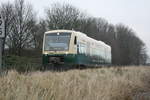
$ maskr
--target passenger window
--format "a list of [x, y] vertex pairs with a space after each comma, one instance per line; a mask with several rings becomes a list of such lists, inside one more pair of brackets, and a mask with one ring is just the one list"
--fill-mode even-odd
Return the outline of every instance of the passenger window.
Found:
[[76, 46], [77, 42], [77, 37], [75, 36], [74, 43]]

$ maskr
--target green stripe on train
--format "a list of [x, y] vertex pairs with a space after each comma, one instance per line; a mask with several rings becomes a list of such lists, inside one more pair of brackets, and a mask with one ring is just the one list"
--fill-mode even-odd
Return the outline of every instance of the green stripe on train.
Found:
[[98, 65], [105, 64], [108, 62], [103, 59], [99, 57], [93, 56], [92, 57], [88, 55], [82, 54], [46, 54], [48, 55], [43, 55], [43, 62], [44, 66], [46, 64], [48, 64], [49, 58], [50, 57], [54, 56], [57, 57], [63, 56], [64, 58], [64, 63], [73, 64], [77, 64], [92, 65], [96, 65], [97, 64]]

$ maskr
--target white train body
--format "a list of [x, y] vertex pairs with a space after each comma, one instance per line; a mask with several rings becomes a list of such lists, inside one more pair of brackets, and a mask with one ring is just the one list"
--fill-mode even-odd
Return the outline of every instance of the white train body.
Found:
[[[46, 32], [45, 33], [43, 41], [43, 64], [47, 64], [52, 62], [49, 59], [53, 58], [54, 59], [55, 57], [58, 61], [59, 62], [57, 63], [62, 62], [66, 64], [70, 64], [87, 65], [98, 65], [111, 64], [111, 47], [103, 42], [101, 41], [99, 41], [89, 37], [85, 34], [80, 32], [69, 30], [55, 30]], [[60, 47], [55, 47], [55, 45], [60, 45], [61, 47], [61, 44], [67, 47], [64, 48], [66, 49], [60, 49], [64, 47], [58, 48]], [[55, 39], [53, 38], [57, 37], [56, 40], [58, 37], [58, 41], [53, 40], [57, 43], [53, 43], [54, 42], [50, 39]], [[61, 38], [65, 39], [67, 41], [68, 47], [64, 42]], [[53, 45], [53, 49], [46, 49], [48, 48], [52, 48]], [[61, 59], [59, 60], [58, 60], [59, 58]], [[50, 43], [51, 41], [52, 43]], [[64, 60], [61, 60], [62, 59]]]

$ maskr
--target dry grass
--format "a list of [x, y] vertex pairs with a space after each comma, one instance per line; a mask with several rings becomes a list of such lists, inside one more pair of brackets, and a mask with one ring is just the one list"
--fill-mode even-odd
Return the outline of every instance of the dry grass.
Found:
[[76, 70], [72, 70], [64, 72], [53, 72], [49, 71], [43, 72], [34, 72], [26, 74], [19, 74], [18, 72], [14, 71], [9, 71], [7, 76], [0, 77], [0, 100], [132, 100], [133, 97], [138, 93], [149, 92], [150, 90], [150, 67], [141, 67], [143, 66], [138, 67], [132, 66], [133, 67], [115, 68], [102, 68], [96, 69]]

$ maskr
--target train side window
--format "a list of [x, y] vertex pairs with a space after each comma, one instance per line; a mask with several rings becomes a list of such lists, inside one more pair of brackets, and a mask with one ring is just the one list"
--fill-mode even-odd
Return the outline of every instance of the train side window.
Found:
[[77, 43], [77, 37], [75, 35], [74, 42], [75, 46]]
[[77, 46], [77, 54], [79, 54], [79, 49], [80, 51], [79, 47], [79, 43]]

